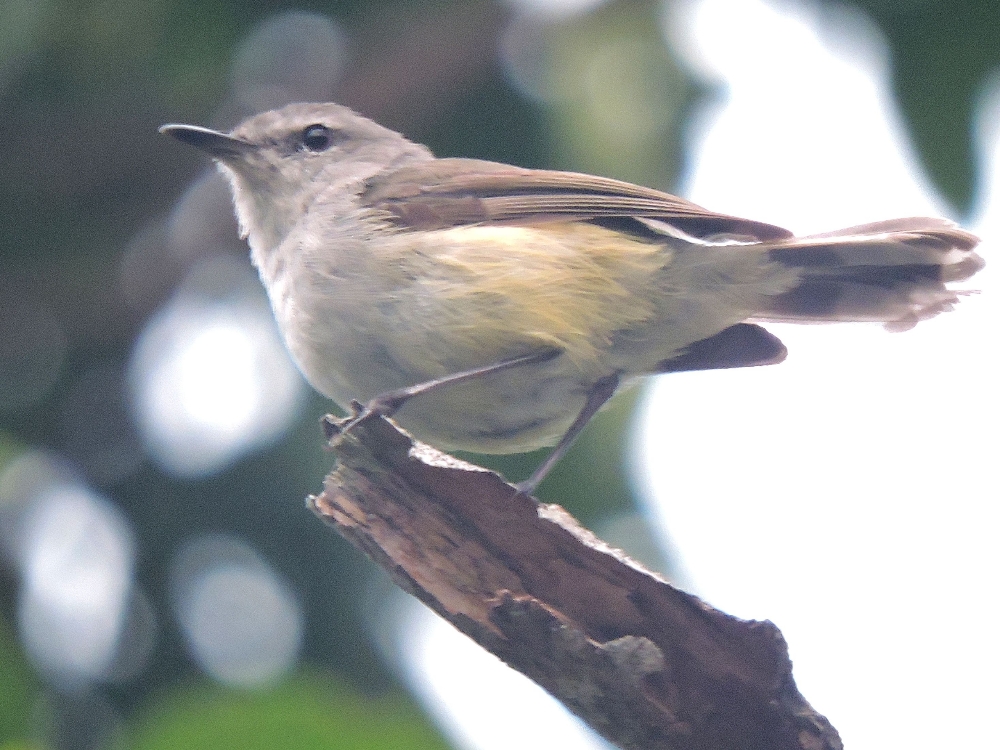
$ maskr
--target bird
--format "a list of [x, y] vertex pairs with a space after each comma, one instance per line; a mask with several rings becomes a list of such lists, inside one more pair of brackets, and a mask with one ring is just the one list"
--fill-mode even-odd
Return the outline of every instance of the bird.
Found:
[[346, 430], [371, 413], [390, 416], [415, 436], [444, 450], [510, 454], [556, 446], [518, 490], [530, 495], [597, 411], [620, 389], [648, 375], [777, 364], [786, 358], [786, 348], [761, 322], [880, 322], [889, 330], [905, 330], [954, 306], [962, 293], [950, 285], [970, 278], [983, 267], [978, 237], [941, 217], [898, 218], [803, 237], [771, 224], [715, 212], [659, 190], [590, 174], [528, 168], [468, 158], [437, 158], [427, 147], [336, 103], [297, 103], [250, 117], [226, 133], [194, 125], [168, 124], [159, 130], [211, 155], [230, 183], [236, 214], [288, 350], [309, 384], [353, 415], [340, 428]]

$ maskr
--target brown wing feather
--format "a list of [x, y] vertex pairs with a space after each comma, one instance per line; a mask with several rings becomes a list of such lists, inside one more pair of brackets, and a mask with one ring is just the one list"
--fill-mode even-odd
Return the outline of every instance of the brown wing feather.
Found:
[[[365, 205], [388, 214], [402, 228], [431, 229], [462, 225], [490, 223], [535, 223], [558, 220], [647, 219], [665, 222], [694, 237], [729, 235], [765, 241], [779, 240], [792, 236], [787, 230], [773, 225], [716, 213], [673, 195], [621, 181], [579, 173], [527, 169], [491, 162], [468, 159], [435, 159], [408, 165], [372, 179], [360, 197]], [[649, 233], [651, 227], [637, 223], [635, 227]]]
[[802, 237], [797, 240], [803, 244], [822, 244], [822, 240], [848, 241], [858, 237], [870, 238], [877, 234], [891, 235], [896, 240], [912, 242], [922, 242], [930, 246], [937, 245], [946, 250], [953, 248], [965, 251], [975, 248], [981, 242], [977, 236], [960, 228], [953, 222], [947, 219], [930, 217], [911, 217], [885, 220]]

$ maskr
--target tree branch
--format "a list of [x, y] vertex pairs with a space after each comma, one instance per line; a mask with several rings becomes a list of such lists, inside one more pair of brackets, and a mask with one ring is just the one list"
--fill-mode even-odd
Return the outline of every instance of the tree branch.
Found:
[[310, 507], [392, 576], [397, 583], [482, 646], [553, 694], [599, 733], [625, 750], [739, 750], [840, 750], [843, 746], [835, 729], [802, 698], [794, 683], [784, 638], [772, 623], [738, 620], [673, 587], [580, 527], [560, 506], [542, 504], [517, 492], [496, 474], [454, 459], [410, 438], [384, 418], [366, 419], [333, 442], [338, 466], [326, 479], [322, 495], [310, 499]]

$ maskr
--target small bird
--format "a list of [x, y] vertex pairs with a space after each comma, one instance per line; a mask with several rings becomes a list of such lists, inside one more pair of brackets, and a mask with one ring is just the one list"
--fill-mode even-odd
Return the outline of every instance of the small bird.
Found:
[[664, 192], [598, 176], [524, 168], [481, 160], [435, 157], [429, 149], [338, 104], [301, 103], [250, 117], [228, 134], [193, 125], [166, 124], [160, 130], [210, 154], [230, 181], [238, 220], [290, 354], [313, 387], [359, 417], [373, 412], [393, 416], [415, 435], [442, 448], [511, 454], [553, 445], [557, 446], [519, 490], [531, 493], [594, 414], [625, 383], [648, 374], [772, 364], [784, 360], [785, 346], [758, 321], [824, 322], [873, 321], [901, 331], [954, 306], [960, 295], [947, 284], [967, 279], [983, 267], [976, 236], [941, 218], [899, 218], [801, 238], [777, 226], [713, 212]]

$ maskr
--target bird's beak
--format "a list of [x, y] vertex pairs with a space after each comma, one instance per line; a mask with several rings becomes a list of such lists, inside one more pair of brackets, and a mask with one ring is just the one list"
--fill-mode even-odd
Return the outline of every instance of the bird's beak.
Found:
[[223, 161], [236, 157], [240, 157], [256, 149], [255, 145], [221, 132], [199, 126], [180, 124], [168, 124], [160, 127], [159, 132], [172, 136], [183, 142], [192, 145], [214, 157]]

